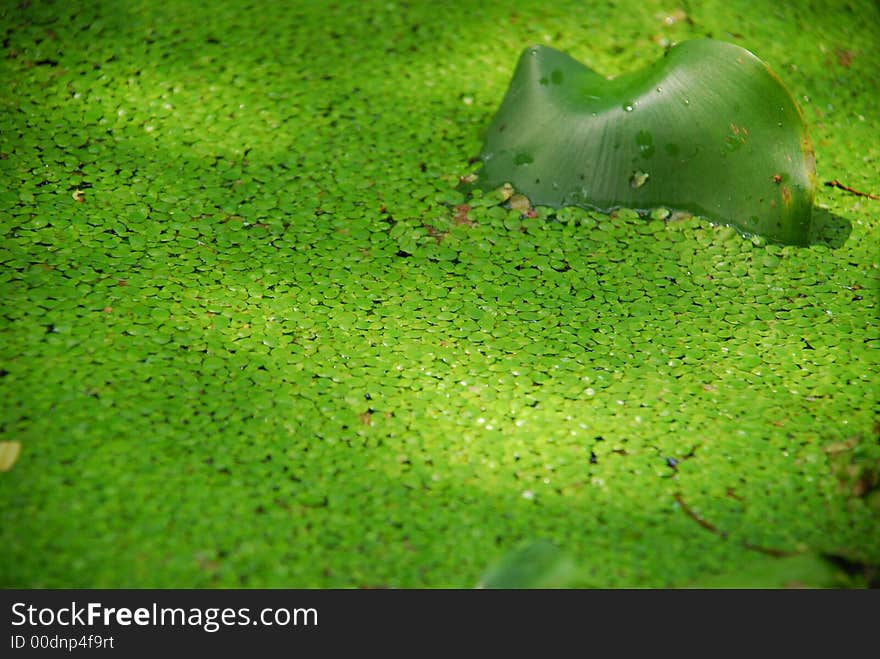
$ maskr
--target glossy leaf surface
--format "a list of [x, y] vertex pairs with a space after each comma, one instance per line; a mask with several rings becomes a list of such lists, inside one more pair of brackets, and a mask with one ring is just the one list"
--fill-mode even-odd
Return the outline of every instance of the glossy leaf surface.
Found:
[[484, 573], [476, 587], [490, 589], [557, 588], [570, 587], [576, 580], [577, 572], [571, 559], [552, 543], [546, 540], [537, 540], [524, 543], [507, 553]]
[[777, 76], [752, 53], [735, 45], [708, 39], [684, 42], [672, 48], [664, 58], [640, 71], [612, 79], [605, 78], [563, 53], [544, 46], [529, 47], [522, 55], [506, 95], [487, 132], [477, 185], [487, 190], [509, 182], [535, 204], [556, 207], [573, 205], [605, 211], [623, 207], [645, 210], [662, 207], [688, 212], [779, 242], [797, 244], [807, 243], [816, 182], [813, 149], [801, 112]]

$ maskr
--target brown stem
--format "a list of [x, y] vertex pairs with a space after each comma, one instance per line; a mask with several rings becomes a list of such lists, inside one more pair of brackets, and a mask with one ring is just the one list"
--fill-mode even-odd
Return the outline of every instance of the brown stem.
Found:
[[771, 556], [779, 558], [797, 555], [797, 554], [801, 552], [784, 550], [773, 548], [764, 547], [745, 542], [744, 544], [745, 548], [752, 550]]
[[710, 531], [723, 537], [727, 537], [725, 533], [720, 532], [718, 528], [716, 527], [690, 508], [684, 501], [680, 493], [676, 493], [674, 497], [676, 501], [687, 515], [702, 527]]
[[[675, 493], [674, 498], [681, 508], [688, 516], [702, 527], [722, 538], [727, 538], [727, 533], [720, 530], [688, 506], [680, 493]], [[764, 547], [745, 541], [742, 545], [747, 549], [759, 552], [768, 555], [776, 557], [784, 557], [796, 555], [800, 552], [794, 551], [790, 551], [773, 548]]]
[[855, 195], [865, 197], [876, 200], [880, 200], [880, 196], [874, 195], [869, 193], [861, 192], [843, 184], [836, 180], [826, 181], [824, 184], [825, 186], [838, 188], [848, 192]]

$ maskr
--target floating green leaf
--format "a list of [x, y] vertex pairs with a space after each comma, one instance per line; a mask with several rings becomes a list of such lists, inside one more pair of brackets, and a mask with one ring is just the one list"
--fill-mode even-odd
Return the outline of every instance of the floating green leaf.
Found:
[[497, 563], [488, 569], [479, 582], [478, 587], [496, 589], [551, 588], [568, 588], [575, 582], [576, 570], [572, 561], [554, 544], [545, 540], [537, 540], [524, 543], [503, 556]]
[[560, 51], [538, 45], [524, 51], [500, 108], [489, 127], [481, 157], [484, 165], [475, 185], [487, 190], [509, 182], [534, 203], [556, 207], [574, 205], [604, 211], [625, 207], [648, 211], [658, 207], [687, 211], [782, 243], [804, 244], [808, 239], [816, 179], [812, 144], [800, 110], [778, 77], [752, 53], [735, 45], [708, 39], [684, 42], [670, 49], [663, 59], [639, 71], [612, 79], [605, 78]]

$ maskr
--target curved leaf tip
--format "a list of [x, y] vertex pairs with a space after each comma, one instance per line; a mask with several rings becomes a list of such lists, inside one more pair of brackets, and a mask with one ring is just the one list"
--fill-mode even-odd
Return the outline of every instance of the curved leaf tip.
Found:
[[770, 68], [750, 52], [736, 45], [708, 39], [684, 42], [670, 49], [664, 58], [635, 73], [608, 80], [562, 52], [541, 45], [524, 50], [500, 108], [488, 128], [481, 156], [483, 166], [474, 185], [489, 190], [508, 182], [535, 204], [556, 207], [574, 205], [606, 212], [623, 207], [646, 211], [661, 207], [698, 214], [710, 220], [784, 243], [803, 244], [808, 241], [816, 181], [813, 148], [802, 114], [788, 91]]

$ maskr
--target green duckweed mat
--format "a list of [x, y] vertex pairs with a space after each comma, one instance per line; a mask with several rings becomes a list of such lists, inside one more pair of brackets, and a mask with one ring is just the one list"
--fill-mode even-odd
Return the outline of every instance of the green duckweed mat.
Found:
[[707, 35], [747, 47], [771, 65], [799, 100], [815, 142], [819, 179], [879, 194], [880, 9], [874, 2], [454, 2], [4, 2], [0, 3], [0, 173], [2, 347], [0, 351], [0, 428], [5, 456], [0, 473], [0, 585], [14, 587], [472, 587], [487, 567], [527, 540], [551, 541], [581, 567], [582, 586], [677, 588], [762, 570], [775, 555], [832, 555], [860, 565], [880, 565], [880, 488], [877, 406], [880, 201], [821, 185], [813, 241], [809, 247], [779, 247], [697, 219], [667, 221], [540, 208], [533, 219], [483, 196], [464, 208], [458, 178], [468, 173], [523, 47], [544, 42], [609, 75], [635, 70], [658, 58], [669, 43]]

